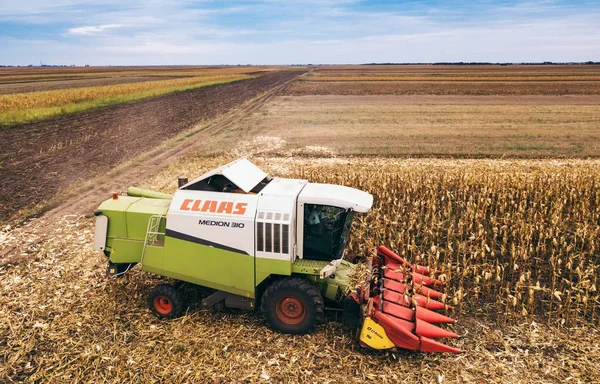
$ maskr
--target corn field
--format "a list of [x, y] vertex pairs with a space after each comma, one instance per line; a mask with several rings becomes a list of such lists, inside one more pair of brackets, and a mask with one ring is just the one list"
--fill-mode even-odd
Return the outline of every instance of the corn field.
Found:
[[156, 67], [148, 66], [142, 67], [76, 67], [54, 68], [41, 68], [37, 67], [29, 68], [4, 68], [0, 67], [0, 84], [4, 84], [14, 82], [18, 83], [32, 81], [72, 80], [77, 79], [105, 78], [124, 77], [199, 77], [211, 75], [221, 75], [244, 74], [258, 71], [273, 70], [277, 67], [264, 67], [260, 66], [254, 67], [239, 67], [225, 66], [221, 67], [191, 66], [160, 66]]
[[600, 260], [597, 241], [600, 230], [600, 163], [537, 161], [457, 161], [439, 160], [413, 164], [390, 164], [383, 161], [354, 160], [350, 163], [335, 166], [307, 165], [292, 170], [291, 177], [307, 178], [311, 181], [349, 185], [368, 191], [374, 195], [374, 206], [369, 214], [357, 217], [347, 254], [357, 262], [379, 245], [385, 245], [410, 260], [442, 270], [451, 303], [473, 314], [485, 313], [503, 322], [540, 316], [551, 322], [574, 324], [585, 322], [597, 323], [599, 312], [597, 277]]
[[214, 75], [209, 73], [204, 76], [189, 77], [166, 80], [152, 81], [104, 86], [87, 87], [13, 94], [4, 95], [0, 95], [0, 114], [9, 111], [18, 111], [33, 108], [39, 108], [59, 106], [71, 103], [77, 103], [112, 97], [156, 90], [171, 89], [208, 85], [218, 82], [223, 82], [232, 81], [250, 78], [250, 76], [237, 74], [224, 74]]

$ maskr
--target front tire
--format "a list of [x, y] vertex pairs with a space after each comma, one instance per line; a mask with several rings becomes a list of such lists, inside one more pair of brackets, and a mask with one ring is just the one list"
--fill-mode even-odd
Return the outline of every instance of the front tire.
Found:
[[274, 330], [284, 333], [291, 334], [304, 334], [312, 332], [317, 325], [324, 319], [324, 309], [323, 298], [315, 286], [305, 279], [293, 277], [294, 278], [286, 278], [276, 281], [267, 288], [262, 298], [261, 309], [264, 318], [269, 327]]
[[172, 319], [181, 316], [185, 308], [184, 301], [180, 292], [172, 286], [167, 284], [160, 284], [153, 288], [148, 297], [148, 304], [153, 313], [162, 318]]

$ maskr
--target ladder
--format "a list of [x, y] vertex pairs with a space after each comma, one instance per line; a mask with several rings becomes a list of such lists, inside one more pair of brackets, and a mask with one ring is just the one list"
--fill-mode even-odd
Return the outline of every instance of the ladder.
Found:
[[147, 246], [151, 246], [156, 244], [159, 240], [159, 236], [163, 236], [163, 242], [165, 233], [159, 231], [160, 225], [162, 220], [165, 216], [162, 214], [157, 215], [153, 215], [149, 218], [143, 247], [142, 254], [140, 260], [140, 265], [143, 265], [143, 260], [146, 252]]

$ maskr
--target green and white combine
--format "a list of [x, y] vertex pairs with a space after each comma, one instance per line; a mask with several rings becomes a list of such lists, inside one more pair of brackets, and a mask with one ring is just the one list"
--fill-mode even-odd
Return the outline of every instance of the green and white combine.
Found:
[[[182, 181], [173, 196], [130, 187], [127, 196], [114, 195], [99, 206], [96, 212], [95, 248], [109, 257], [108, 275], [121, 275], [137, 264], [145, 271], [214, 289], [214, 293], [202, 300], [203, 308], [224, 307], [251, 309], [259, 306], [268, 325], [279, 332], [302, 334], [310, 332], [323, 320], [325, 304], [343, 309], [346, 324], [363, 325], [360, 339], [362, 344], [380, 349], [406, 346], [390, 335], [384, 320], [375, 319], [375, 312], [381, 312], [380, 308], [373, 309], [373, 300], [387, 291], [378, 280], [385, 280], [378, 275], [371, 273], [366, 288], [350, 293], [348, 276], [355, 266], [343, 259], [354, 214], [368, 212], [374, 199], [369, 193], [345, 186], [311, 183], [306, 180], [272, 178], [246, 159], [240, 159], [213, 170], [190, 182]], [[186, 308], [185, 301], [175, 285], [161, 284], [153, 289], [148, 300], [151, 310], [160, 317], [173, 318], [181, 315]], [[373, 264], [384, 268], [386, 262], [380, 254]], [[405, 320], [415, 326], [420, 320], [416, 318]], [[411, 302], [405, 308], [418, 314]], [[426, 339], [413, 330], [414, 339]], [[404, 284], [412, 283], [401, 276]], [[424, 350], [420, 345], [411, 349]]]

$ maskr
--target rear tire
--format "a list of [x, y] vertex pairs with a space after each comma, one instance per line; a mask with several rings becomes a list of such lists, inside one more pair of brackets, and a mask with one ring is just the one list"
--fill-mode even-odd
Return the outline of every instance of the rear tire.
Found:
[[185, 308], [184, 301], [180, 292], [172, 286], [167, 284], [161, 284], [153, 288], [148, 297], [148, 304], [153, 313], [162, 318], [172, 319], [181, 316]]
[[305, 279], [293, 277], [294, 278], [286, 278], [276, 281], [267, 288], [262, 298], [261, 309], [264, 318], [269, 327], [274, 330], [284, 333], [291, 334], [304, 334], [312, 332], [318, 323], [322, 322], [324, 317], [324, 305], [322, 296], [315, 286]]

